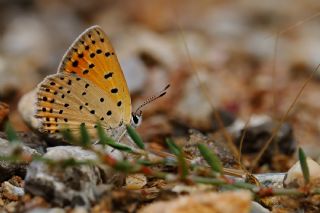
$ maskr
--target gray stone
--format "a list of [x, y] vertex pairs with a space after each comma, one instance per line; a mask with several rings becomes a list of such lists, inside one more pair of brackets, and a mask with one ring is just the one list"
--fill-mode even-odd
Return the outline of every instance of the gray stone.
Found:
[[[35, 195], [43, 196], [52, 203], [61, 206], [69, 205], [72, 206], [82, 206], [89, 207], [103, 194], [110, 190], [110, 185], [107, 184], [120, 179], [119, 176], [114, 176], [109, 168], [103, 165], [90, 165], [86, 164], [74, 166], [69, 166], [64, 168], [55, 166], [50, 166], [42, 162], [32, 162], [28, 168], [25, 180], [25, 191]], [[53, 160], [63, 160], [72, 158], [79, 161], [83, 161], [87, 160], [98, 161], [96, 154], [90, 151], [82, 149], [81, 147], [71, 146], [56, 146], [48, 149], [48, 152], [42, 157]]]
[[283, 182], [286, 175], [286, 173], [265, 173], [261, 174], [256, 174], [254, 175], [257, 179], [261, 185], [261, 186], [268, 187], [279, 188], [283, 188]]
[[[16, 175], [21, 176], [23, 177], [26, 173], [26, 171], [27, 163], [12, 163], [8, 161], [4, 160], [0, 160], [0, 182], [1, 182], [10, 178], [11, 176]], [[24, 153], [27, 155], [39, 155], [39, 153], [35, 150], [31, 148], [21, 144], [10, 144], [7, 140], [0, 138], [0, 156], [4, 157], [9, 156], [10, 156], [15, 149], [20, 148], [22, 149], [22, 153]]]
[[[43, 154], [46, 152], [47, 144], [45, 140], [44, 140], [38, 135], [33, 132], [29, 131], [30, 132], [17, 132], [17, 135], [18, 137], [24, 145], [31, 148], [36, 150], [36, 151], [42, 155]], [[0, 138], [7, 140], [7, 136], [5, 132], [0, 132]]]
[[254, 201], [253, 202], [252, 200], [251, 205], [250, 213], [269, 213], [271, 212], [260, 204]]

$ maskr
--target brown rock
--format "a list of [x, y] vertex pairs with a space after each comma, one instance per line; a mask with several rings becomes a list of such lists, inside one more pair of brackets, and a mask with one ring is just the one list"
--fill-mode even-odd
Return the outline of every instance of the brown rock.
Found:
[[0, 102], [0, 126], [2, 126], [4, 122], [7, 118], [10, 110], [9, 111], [9, 107], [6, 103]]
[[224, 141], [214, 140], [204, 135], [198, 131], [193, 129], [189, 130], [189, 140], [185, 143], [183, 145], [183, 149], [188, 159], [192, 159], [192, 161], [197, 162], [201, 165], [207, 164], [200, 153], [199, 149], [198, 148], [198, 144], [206, 144], [210, 150], [211, 150], [218, 156], [222, 163], [224, 167], [230, 168], [234, 168], [238, 166], [238, 162], [236, 158], [235, 158], [225, 142]]
[[156, 202], [143, 208], [138, 212], [142, 213], [177, 213], [187, 213], [191, 212], [204, 213], [232, 213], [236, 212], [240, 213], [249, 212], [251, 203], [251, 194], [246, 191], [235, 191], [231, 192], [224, 192], [220, 193], [212, 192], [181, 197], [170, 201], [166, 201]]
[[127, 176], [125, 181], [126, 183], [125, 188], [130, 189], [128, 190], [133, 190], [142, 189], [147, 183], [147, 177], [143, 174], [138, 173], [136, 174], [131, 174]]

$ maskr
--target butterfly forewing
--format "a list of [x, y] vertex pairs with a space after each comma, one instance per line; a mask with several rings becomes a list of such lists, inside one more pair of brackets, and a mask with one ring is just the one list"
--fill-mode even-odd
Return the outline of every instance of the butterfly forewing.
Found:
[[121, 113], [121, 118], [118, 122], [130, 123], [131, 113], [131, 101], [129, 91], [125, 79], [114, 50], [110, 42], [104, 32], [97, 25], [88, 29], [78, 37], [64, 56], [59, 68], [59, 72], [64, 73], [74, 73], [81, 77], [89, 80], [98, 87], [110, 96], [112, 103], [106, 103], [107, 105], [112, 104], [116, 105]]

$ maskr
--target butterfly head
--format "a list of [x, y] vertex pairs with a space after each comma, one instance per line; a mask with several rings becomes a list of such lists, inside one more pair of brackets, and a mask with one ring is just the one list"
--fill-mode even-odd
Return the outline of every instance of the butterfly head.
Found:
[[142, 120], [142, 112], [140, 109], [137, 113], [137, 111], [134, 113], [132, 113], [131, 121], [130, 122], [131, 126], [133, 126], [135, 128], [139, 126], [141, 124]]
[[136, 111], [132, 113], [131, 121], [130, 122], [131, 126], [136, 127], [140, 125], [142, 120], [142, 113], [141, 109], [146, 105], [163, 96], [166, 94], [166, 90], [168, 89], [170, 85], [168, 85], [156, 95], [153, 96], [149, 98], [138, 107]]

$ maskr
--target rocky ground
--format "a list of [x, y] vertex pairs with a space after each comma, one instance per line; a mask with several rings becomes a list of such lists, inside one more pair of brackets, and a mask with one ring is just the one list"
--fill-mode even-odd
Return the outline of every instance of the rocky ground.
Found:
[[[0, 154], [3, 158], [0, 162], [0, 208], [5, 212], [89, 212], [158, 212], [247, 212], [277, 212], [303, 209], [307, 212], [317, 212], [319, 208], [318, 195], [295, 198], [289, 196], [255, 199], [252, 194], [244, 190], [221, 192], [216, 186], [192, 185], [181, 182], [170, 183], [164, 180], [139, 174], [128, 176], [103, 164], [87, 164], [69, 167], [56, 167], [47, 162], [31, 160], [30, 156], [41, 156], [54, 161], [60, 161], [71, 157], [80, 161], [97, 161], [98, 157], [94, 151], [67, 144], [39, 133], [37, 128], [39, 121], [34, 118], [35, 87], [48, 75], [55, 73], [62, 56], [74, 39], [89, 26], [100, 25], [110, 38], [120, 61], [131, 94], [133, 110], [170, 82], [170, 87], [166, 95], [143, 109], [143, 122], [137, 130], [147, 146], [160, 151], [167, 151], [165, 140], [169, 137], [182, 147], [186, 156], [190, 159], [206, 164], [197, 148], [197, 143], [203, 143], [216, 153], [225, 168], [248, 170], [256, 174], [264, 174], [282, 187], [303, 186], [301, 170], [297, 162], [297, 150], [300, 146], [311, 159], [307, 160], [310, 169], [311, 183], [308, 187], [314, 188], [318, 187], [319, 162], [320, 104], [317, 97], [320, 90], [319, 76], [317, 72], [308, 80], [313, 71], [320, 62], [319, 13], [320, 4], [316, 1], [229, 1], [153, 0], [122, 1], [94, 0], [40, 1], [36, 0], [12, 1], [0, 1]], [[9, 120], [23, 144], [11, 145], [9, 136], [4, 133], [5, 123]], [[272, 142], [253, 169], [253, 163], [258, 153], [272, 136]], [[3, 159], [14, 154], [19, 150], [19, 156], [24, 156], [24, 163], [15, 163]], [[164, 167], [161, 171], [177, 173], [178, 169]], [[227, 136], [222, 132], [217, 116], [224, 125]], [[229, 147], [228, 138], [237, 146], [236, 150]], [[307, 85], [299, 97], [299, 93], [308, 79]], [[284, 173], [289, 171], [288, 175], [283, 186]], [[241, 163], [238, 158], [241, 141]], [[265, 177], [257, 176], [260, 181]]]

